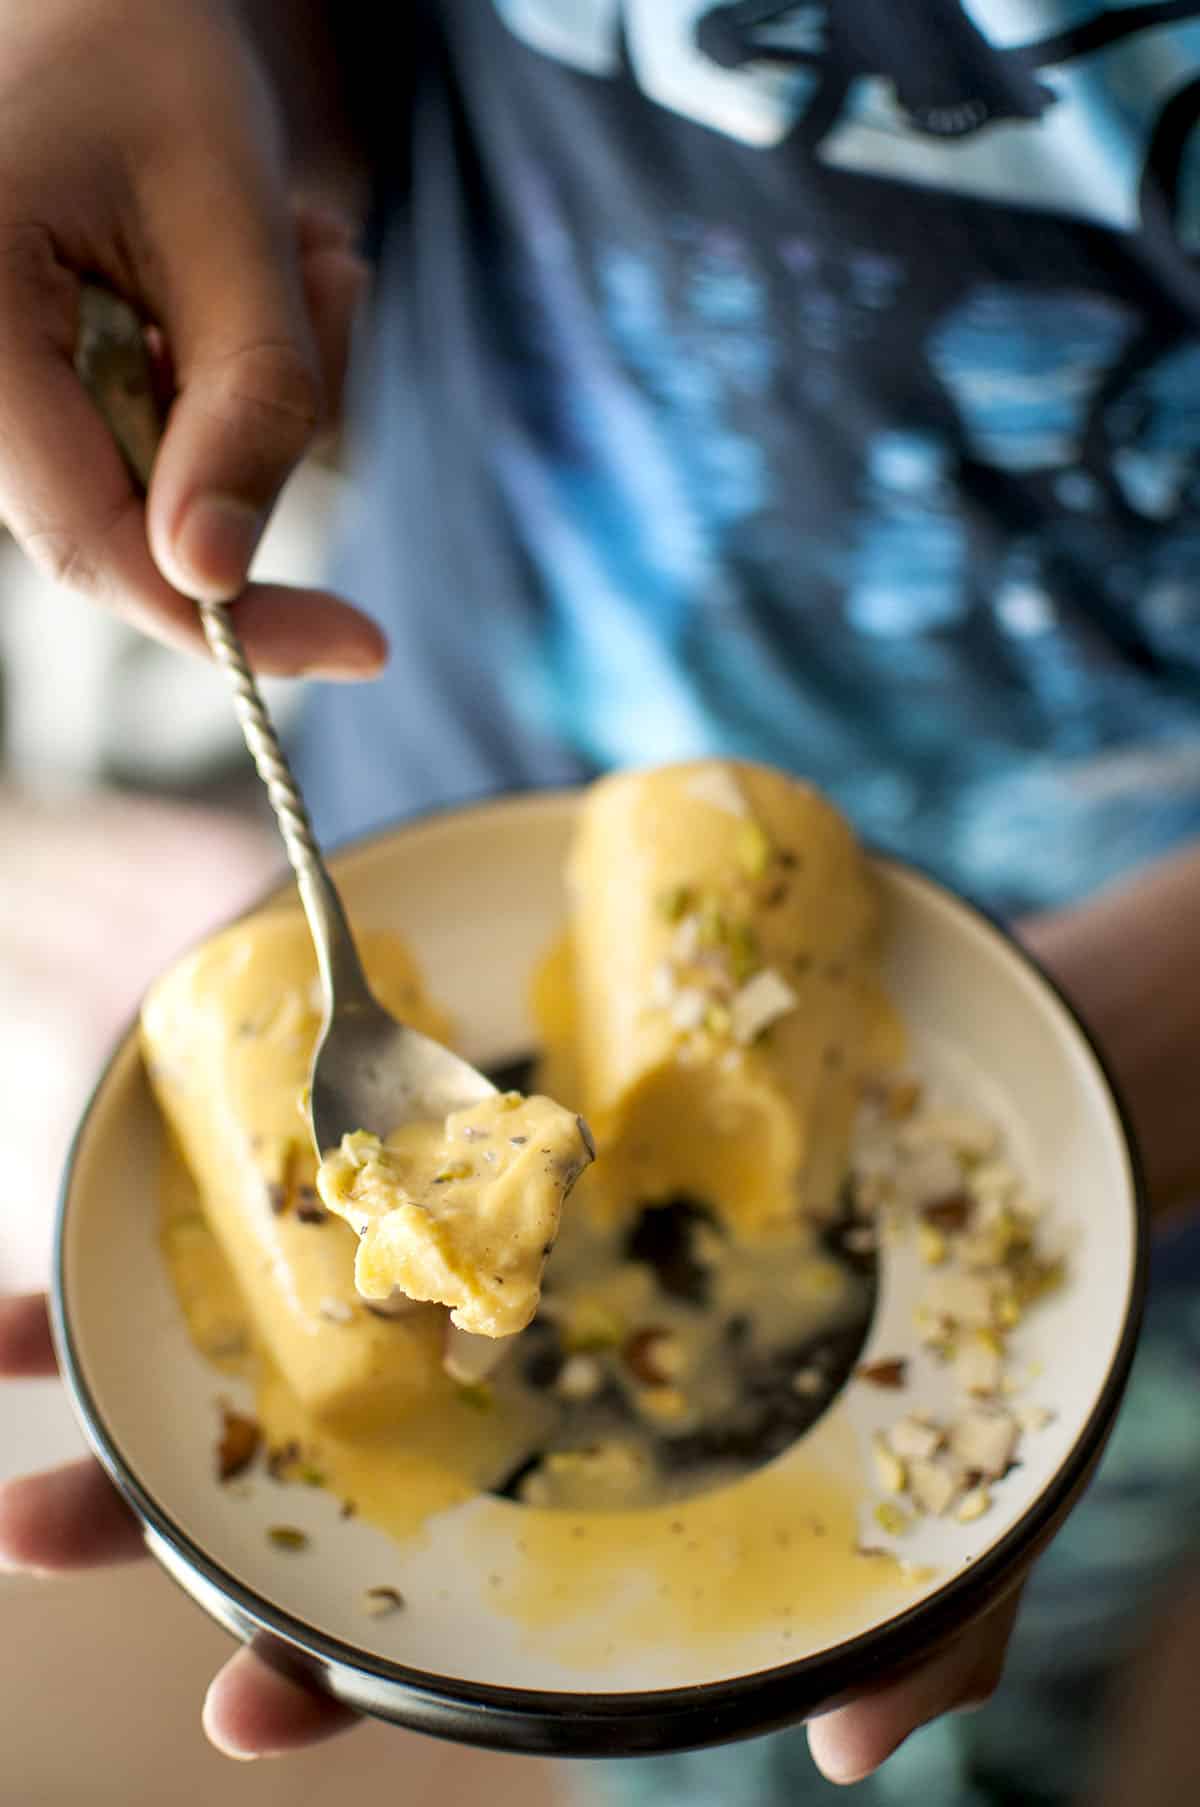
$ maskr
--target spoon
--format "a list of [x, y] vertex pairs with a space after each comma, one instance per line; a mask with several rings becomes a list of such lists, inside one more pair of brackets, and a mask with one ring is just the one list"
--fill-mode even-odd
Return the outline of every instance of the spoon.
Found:
[[[368, 985], [340, 897], [325, 864], [299, 788], [290, 769], [225, 603], [195, 603], [213, 656], [231, 684], [235, 711], [254, 764], [265, 786], [298, 887], [316, 951], [323, 999], [323, 1020], [311, 1068], [308, 1098], [309, 1123], [318, 1158], [339, 1146], [344, 1134], [363, 1130], [384, 1138], [406, 1122], [442, 1120], [452, 1111], [476, 1104], [497, 1090], [481, 1072], [443, 1046], [392, 1017], [375, 998]], [[140, 323], [130, 308], [106, 290], [85, 284], [81, 294], [76, 370], [114, 435], [135, 480], [145, 493], [162, 432], [148, 351]]]

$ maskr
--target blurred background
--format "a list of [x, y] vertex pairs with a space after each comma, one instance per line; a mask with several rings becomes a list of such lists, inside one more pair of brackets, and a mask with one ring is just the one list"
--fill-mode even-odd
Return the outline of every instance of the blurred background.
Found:
[[[5, 1149], [5, 1184], [0, 1205], [0, 1291], [30, 1290], [47, 1283], [56, 1188], [73, 1128], [111, 1042], [135, 1009], [146, 982], [189, 942], [246, 903], [283, 869], [282, 857], [240, 738], [223, 679], [206, 664], [159, 647], [36, 573], [0, 533], [0, 1145]], [[206, 1683], [234, 1646], [149, 1562], [131, 1568], [49, 1582], [0, 1575], [0, 1807], [128, 1807], [134, 1803], [324, 1807], [368, 1787], [410, 1807], [437, 1800], [473, 1807], [555, 1807], [562, 1798], [556, 1773], [547, 1765], [460, 1750], [372, 1724], [298, 1761], [237, 1766], [211, 1751], [198, 1719]], [[256, 560], [255, 575], [297, 583], [317, 580], [341, 481], [333, 462], [312, 460], [294, 476]], [[58, 1383], [32, 1381], [0, 1390], [0, 1480], [85, 1452]], [[302, 704], [302, 686], [279, 681], [263, 686], [281, 728]]]

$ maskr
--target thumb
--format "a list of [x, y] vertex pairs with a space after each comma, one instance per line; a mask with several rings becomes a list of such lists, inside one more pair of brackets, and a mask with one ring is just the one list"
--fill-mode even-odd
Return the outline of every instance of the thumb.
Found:
[[251, 161], [245, 183], [231, 184], [228, 164], [218, 170], [197, 156], [190, 167], [157, 175], [169, 190], [173, 227], [169, 237], [150, 219], [151, 242], [171, 244], [171, 262], [162, 274], [159, 310], [178, 385], [154, 471], [147, 505], [147, 529], [153, 557], [166, 579], [185, 594], [203, 600], [228, 601], [242, 589], [253, 554], [277, 495], [320, 424], [323, 400], [318, 361], [283, 184], [262, 154]]

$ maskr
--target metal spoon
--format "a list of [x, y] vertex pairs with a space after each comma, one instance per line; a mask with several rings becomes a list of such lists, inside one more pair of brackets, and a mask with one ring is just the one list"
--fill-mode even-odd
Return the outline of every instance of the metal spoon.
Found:
[[[382, 1007], [369, 988], [339, 895], [325, 864], [303, 802], [225, 604], [196, 602], [211, 652], [230, 682], [236, 713], [256, 768], [266, 788], [298, 887], [316, 950], [323, 996], [323, 1022], [310, 1074], [309, 1121], [318, 1157], [337, 1147], [345, 1133], [366, 1130], [383, 1138], [406, 1122], [441, 1120], [451, 1111], [475, 1104], [496, 1090], [486, 1077], [451, 1051], [395, 1019]], [[130, 308], [107, 291], [88, 285], [82, 292], [76, 366], [81, 379], [106, 420], [143, 492], [147, 489], [162, 430], [142, 327]]]

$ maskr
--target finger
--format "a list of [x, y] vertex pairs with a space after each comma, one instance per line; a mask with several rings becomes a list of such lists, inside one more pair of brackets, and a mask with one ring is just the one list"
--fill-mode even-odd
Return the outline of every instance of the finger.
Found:
[[331, 248], [352, 251], [359, 236], [359, 229], [355, 220], [329, 203], [302, 197], [293, 202], [292, 215], [296, 242], [301, 255], [314, 250]]
[[341, 413], [343, 392], [349, 360], [354, 319], [368, 281], [368, 268], [364, 261], [340, 246], [321, 246], [309, 250], [301, 258], [301, 274], [321, 368], [325, 427], [336, 423]]
[[879, 1767], [915, 1730], [948, 1712], [980, 1706], [989, 1698], [1001, 1679], [1006, 1649], [1020, 1598], [1015, 1593], [933, 1659], [856, 1701], [812, 1721], [807, 1730], [813, 1761], [830, 1782], [845, 1784], [861, 1781]]
[[[205, 645], [193, 603], [165, 581], [149, 553], [143, 509], [112, 436], [77, 379], [73, 366], [78, 300], [78, 280], [59, 260], [49, 236], [30, 229], [0, 241], [0, 512], [27, 553], [55, 579], [95, 597], [124, 620], [169, 644], [201, 652]], [[239, 604], [237, 617], [252, 663], [265, 672], [335, 671], [344, 675], [374, 675], [386, 656], [386, 644], [374, 622], [323, 591], [266, 589], [248, 594]]]
[[[145, 178], [139, 199], [148, 244], [171, 247], [170, 257], [149, 268], [147, 287], [171, 347], [178, 387], [152, 478], [147, 519], [151, 546], [158, 567], [176, 588], [207, 600], [228, 600], [239, 591], [274, 501], [287, 476], [307, 448], [322, 418], [323, 397], [316, 346], [307, 314], [292, 221], [271, 148], [264, 144], [230, 145], [223, 158], [211, 158], [189, 139], [180, 155], [167, 158]], [[220, 220], [221, 256], [213, 257], [213, 223]]]
[[46, 1299], [43, 1293], [0, 1300], [0, 1378], [40, 1378], [56, 1373], [56, 1359], [51, 1333]]
[[54, 1470], [17, 1480], [0, 1488], [0, 1566], [49, 1574], [83, 1570], [136, 1559], [146, 1554], [141, 1528], [96, 1463], [88, 1459]]
[[331, 1697], [292, 1682], [261, 1662], [249, 1649], [241, 1649], [219, 1672], [208, 1689], [202, 1713], [203, 1728], [210, 1742], [225, 1755], [240, 1760], [287, 1754], [324, 1740], [359, 1723], [357, 1714]]

